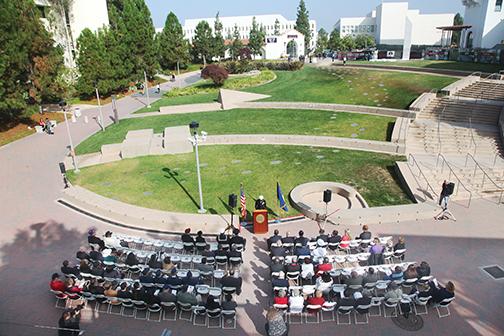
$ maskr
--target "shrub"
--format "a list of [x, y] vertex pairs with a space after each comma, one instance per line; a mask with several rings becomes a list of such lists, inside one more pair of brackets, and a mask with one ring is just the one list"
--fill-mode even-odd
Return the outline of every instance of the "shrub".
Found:
[[222, 64], [230, 74], [239, 74], [247, 72], [254, 70], [261, 70], [266, 69], [276, 71], [296, 71], [301, 69], [304, 65], [304, 63], [299, 61], [288, 62], [286, 61], [281, 62], [261, 61], [256, 61], [252, 62], [242, 61], [239, 62], [235, 61], [229, 61]]
[[214, 83], [214, 84], [218, 86], [222, 86], [228, 77], [229, 75], [228, 71], [223, 67], [220, 66], [216, 64], [211, 64], [209, 65], [208, 65], [203, 69], [201, 73], [201, 77], [205, 79], [211, 79]]

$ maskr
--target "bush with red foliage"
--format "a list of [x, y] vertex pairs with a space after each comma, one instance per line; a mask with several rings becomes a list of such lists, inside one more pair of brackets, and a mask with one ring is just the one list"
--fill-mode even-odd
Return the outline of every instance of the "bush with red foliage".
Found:
[[205, 79], [211, 79], [214, 83], [214, 84], [218, 86], [222, 86], [227, 78], [229, 77], [229, 74], [227, 70], [223, 67], [216, 64], [211, 64], [209, 65], [208, 65], [203, 69], [201, 73], [201, 77]]

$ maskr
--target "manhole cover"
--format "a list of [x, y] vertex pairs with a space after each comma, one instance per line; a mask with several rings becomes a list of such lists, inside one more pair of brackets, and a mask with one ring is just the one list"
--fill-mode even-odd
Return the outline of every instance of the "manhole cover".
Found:
[[402, 315], [392, 318], [393, 323], [400, 328], [407, 331], [419, 331], [423, 326], [424, 322], [421, 316], [418, 316], [414, 314], [409, 314], [408, 318], [406, 318]]
[[144, 191], [143, 194], [145, 196], [151, 196], [153, 193], [150, 191]]
[[489, 266], [483, 267], [483, 270], [491, 276], [494, 280], [503, 279], [504, 277], [504, 271], [500, 266], [494, 265], [493, 266]]

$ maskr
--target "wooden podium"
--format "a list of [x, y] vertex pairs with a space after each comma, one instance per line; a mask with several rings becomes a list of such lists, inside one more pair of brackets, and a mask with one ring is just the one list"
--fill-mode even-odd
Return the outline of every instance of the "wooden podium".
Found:
[[253, 229], [255, 234], [261, 234], [268, 233], [268, 211], [266, 210], [255, 210], [253, 213]]

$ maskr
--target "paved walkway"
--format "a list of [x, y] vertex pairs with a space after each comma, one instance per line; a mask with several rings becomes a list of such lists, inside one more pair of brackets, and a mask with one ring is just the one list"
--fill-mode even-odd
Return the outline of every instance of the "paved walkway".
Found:
[[[57, 164], [67, 152], [67, 138], [63, 125], [59, 125], [54, 136], [35, 134], [0, 148], [0, 208], [2, 215], [0, 245], [0, 277], [2, 285], [2, 299], [0, 303], [0, 335], [29, 336], [33, 335], [48, 336], [56, 332], [32, 327], [36, 325], [56, 325], [62, 311], [54, 308], [54, 299], [47, 291], [50, 274], [58, 270], [62, 259], [72, 260], [76, 250], [85, 242], [85, 232], [90, 225], [96, 226], [100, 233], [110, 230], [139, 236], [158, 237], [154, 234], [114, 227], [78, 214], [55, 203], [63, 187]], [[452, 210], [458, 218], [458, 222], [415, 221], [398, 224], [384, 224], [370, 227], [374, 234], [405, 235], [409, 260], [429, 260], [434, 274], [442, 281], [454, 279], [458, 294], [452, 308], [452, 317], [439, 319], [432, 313], [425, 317], [424, 327], [417, 335], [452, 335], [456, 329], [456, 335], [504, 335], [504, 321], [501, 316], [504, 293], [501, 282], [492, 280], [478, 268], [484, 265], [502, 264], [504, 253], [502, 246], [504, 235], [504, 208], [482, 200], [476, 200], [469, 210], [453, 204]], [[244, 230], [248, 243], [242, 272], [244, 281], [242, 294], [238, 300], [238, 318], [237, 329], [233, 331], [214, 330], [193, 326], [184, 321], [155, 323], [84, 311], [81, 326], [90, 335], [113, 336], [160, 335], [165, 328], [172, 330], [174, 336], [191, 335], [201, 332], [207, 335], [264, 335], [264, 309], [269, 305], [270, 289], [268, 270], [268, 255], [264, 252], [266, 235], [255, 236]], [[404, 331], [395, 327], [389, 319], [372, 318], [368, 326], [336, 326], [334, 321], [316, 325], [292, 326], [290, 335], [349, 333], [359, 336], [371, 334], [404, 335]], [[98, 125], [92, 121], [87, 124], [80, 122], [70, 125], [76, 144], [99, 130]], [[145, 98], [128, 97], [118, 101], [119, 115], [124, 116], [144, 106]], [[281, 233], [303, 229], [308, 236], [315, 236], [317, 228], [311, 220], [282, 225]], [[176, 85], [184, 85], [196, 80], [197, 75], [180, 76]], [[109, 104], [103, 108], [109, 124], [111, 108]], [[95, 108], [83, 113], [91, 117], [98, 115]], [[329, 230], [343, 227], [328, 226]], [[353, 235], [359, 234], [358, 230], [352, 230]], [[164, 88], [174, 84], [169, 82]]]

